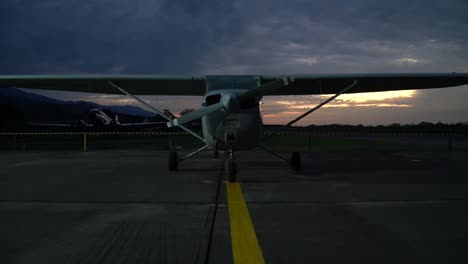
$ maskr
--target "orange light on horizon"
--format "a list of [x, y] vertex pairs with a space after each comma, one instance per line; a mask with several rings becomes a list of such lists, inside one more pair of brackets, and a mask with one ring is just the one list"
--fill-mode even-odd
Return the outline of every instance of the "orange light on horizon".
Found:
[[397, 99], [410, 98], [414, 97], [417, 95], [418, 91], [414, 90], [404, 90], [400, 91], [396, 91], [374, 92], [366, 93], [346, 94], [342, 95], [338, 98], [345, 101], [350, 101], [358, 103], [363, 103], [371, 101], [381, 101], [393, 99]]
[[[375, 92], [371, 93], [345, 94], [333, 101], [323, 106], [325, 108], [335, 108], [358, 107], [412, 107], [412, 105], [407, 103], [399, 103], [395, 101], [411, 98], [417, 96], [417, 91], [413, 90], [406, 90], [402, 91]], [[315, 101], [319, 99], [316, 95], [312, 97], [308, 97], [312, 100], [277, 100], [270, 102], [273, 104], [283, 105], [289, 109], [309, 109], [314, 107], [320, 103], [313, 103], [310, 101]], [[324, 100], [326, 99], [320, 97], [320, 101]]]
[[[411, 98], [417, 97], [418, 91], [414, 90], [405, 90], [401, 91], [392, 91], [367, 93], [349, 94], [342, 95], [333, 101], [322, 107], [325, 108], [336, 109], [345, 108], [352, 108], [356, 109], [363, 108], [375, 108], [400, 109], [414, 107]], [[263, 106], [263, 116], [266, 123], [280, 123], [287, 122], [296, 117], [302, 114], [306, 111], [315, 107], [321, 102], [327, 99], [329, 95], [325, 96], [300, 96], [268, 98], [264, 98], [266, 102]], [[299, 124], [306, 124], [311, 121], [310, 117], [300, 121]], [[324, 123], [320, 118], [314, 117], [315, 123]], [[327, 122], [336, 122], [331, 120], [327, 120]]]
[[[359, 107], [411, 107], [411, 105], [407, 104], [384, 103], [357, 103], [359, 104], [351, 103], [329, 103], [331, 104], [324, 105], [323, 108], [338, 108]], [[303, 109], [305, 110], [310, 109], [316, 106], [316, 104], [297, 104], [286, 102], [282, 101], [284, 102], [278, 102], [276, 103], [287, 105], [288, 108], [293, 109]]]

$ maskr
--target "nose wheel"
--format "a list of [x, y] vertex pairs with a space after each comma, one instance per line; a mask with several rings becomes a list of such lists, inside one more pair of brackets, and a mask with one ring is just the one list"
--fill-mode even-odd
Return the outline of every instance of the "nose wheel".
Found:
[[237, 165], [235, 161], [231, 160], [227, 160], [226, 162], [225, 169], [227, 176], [228, 176], [229, 182], [236, 182], [237, 180]]
[[235, 162], [232, 149], [230, 149], [229, 151], [228, 149], [227, 155], [225, 159], [225, 172], [228, 178], [229, 182], [236, 182], [237, 180], [237, 163]]
[[220, 158], [219, 157], [219, 142], [216, 138], [215, 143], [213, 155], [213, 158], [216, 159]]

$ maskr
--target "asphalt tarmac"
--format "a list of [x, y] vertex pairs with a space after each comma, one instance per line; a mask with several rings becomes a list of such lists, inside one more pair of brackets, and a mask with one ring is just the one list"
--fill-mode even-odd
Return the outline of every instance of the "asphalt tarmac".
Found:
[[[232, 263], [239, 253], [233, 250], [234, 239], [225, 178], [222, 173], [220, 160], [215, 160], [208, 151], [181, 163], [179, 171], [169, 172], [167, 168], [167, 153], [161, 150], [124, 150], [17, 152], [12, 151], [0, 152], [0, 263]], [[408, 152], [400, 153], [365, 151], [321, 152], [303, 153], [303, 170], [299, 173], [291, 172], [283, 162], [261, 151], [253, 151], [239, 154], [239, 183], [249, 213], [240, 216], [251, 220], [261, 253], [266, 263], [468, 263], [468, 153], [451, 152]]]

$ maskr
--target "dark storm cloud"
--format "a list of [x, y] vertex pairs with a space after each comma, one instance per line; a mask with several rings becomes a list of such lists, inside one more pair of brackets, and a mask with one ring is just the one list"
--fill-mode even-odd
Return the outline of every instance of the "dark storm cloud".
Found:
[[2, 22], [2, 35], [7, 39], [1, 42], [2, 58], [0, 70], [4, 73], [88, 72], [92, 73], [109, 72], [150, 73], [189, 73], [197, 70], [198, 58], [215, 43], [215, 38], [222, 38], [224, 34], [234, 34], [238, 27], [234, 27], [225, 31], [219, 30], [223, 25], [216, 20], [231, 9], [229, 5], [204, 2], [204, 5], [196, 5], [192, 0], [185, 3], [170, 1], [118, 1], [54, 1], [29, 3], [31, 1], [8, 1], [2, 4], [1, 12]]
[[[218, 47], [214, 56], [207, 57], [204, 65], [214, 72], [224, 71], [226, 67], [233, 72], [285, 72], [310, 72], [403, 71], [427, 71], [445, 69], [466, 70], [466, 48], [468, 33], [467, 20], [463, 12], [468, 9], [468, 4], [460, 1], [439, 2], [417, 1], [393, 1], [386, 3], [379, 1], [352, 1], [343, 2], [329, 1], [325, 4], [294, 1], [286, 5], [270, 3], [266, 9], [255, 9], [257, 17], [249, 21], [249, 28], [233, 38], [230, 42]], [[419, 61], [401, 61], [402, 58], [415, 58]], [[242, 9], [248, 9], [247, 3]]]
[[[383, 1], [319, 1], [301, 0], [283, 1], [279, 0], [251, 1], [194, 1], [110, 0], [88, 1], [69, 0], [53, 1], [40, 1], [4, 0], [0, 5], [0, 74], [97, 73], [210, 74], [297, 73], [378, 72], [468, 72], [468, 19], [465, 14], [468, 9], [468, 1], [409, 1], [405, 0]], [[419, 94], [410, 104], [416, 109], [431, 113], [440, 110], [431, 106], [441, 104], [443, 90]], [[462, 119], [466, 112], [462, 98], [468, 96], [466, 90], [460, 90], [456, 98], [450, 98], [453, 108], [444, 112], [452, 118], [456, 108], [457, 118]], [[184, 99], [189, 106], [198, 105], [198, 99]], [[148, 98], [155, 102], [165, 105], [165, 100]]]
[[[347, 72], [359, 70], [366, 71], [399, 71], [414, 70], [419, 71], [444, 69], [463, 70], [467, 58], [466, 49], [468, 34], [467, 19], [464, 13], [468, 8], [467, 1], [349, 1], [263, 1], [150, 1], [106, 0], [85, 2], [76, 0], [54, 1], [18, 1], [7, 0], [2, 2], [0, 12], [2, 41], [0, 45], [1, 54], [0, 71], [4, 73], [102, 72], [135, 73], [213, 73], [282, 72], [286, 70], [298, 72]], [[421, 60], [417, 68], [411, 63], [398, 63], [398, 58], [415, 58]]]

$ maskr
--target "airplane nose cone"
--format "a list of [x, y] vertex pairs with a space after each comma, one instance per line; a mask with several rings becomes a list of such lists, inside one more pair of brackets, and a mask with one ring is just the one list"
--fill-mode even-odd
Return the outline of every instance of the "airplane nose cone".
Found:
[[262, 134], [262, 122], [259, 114], [245, 113], [242, 110], [240, 113], [228, 115], [224, 120], [224, 121], [219, 124], [216, 130], [216, 134], [218, 138], [224, 139], [225, 135], [224, 134], [226, 129], [236, 132], [236, 141], [235, 146], [239, 149], [246, 149], [257, 146]]

